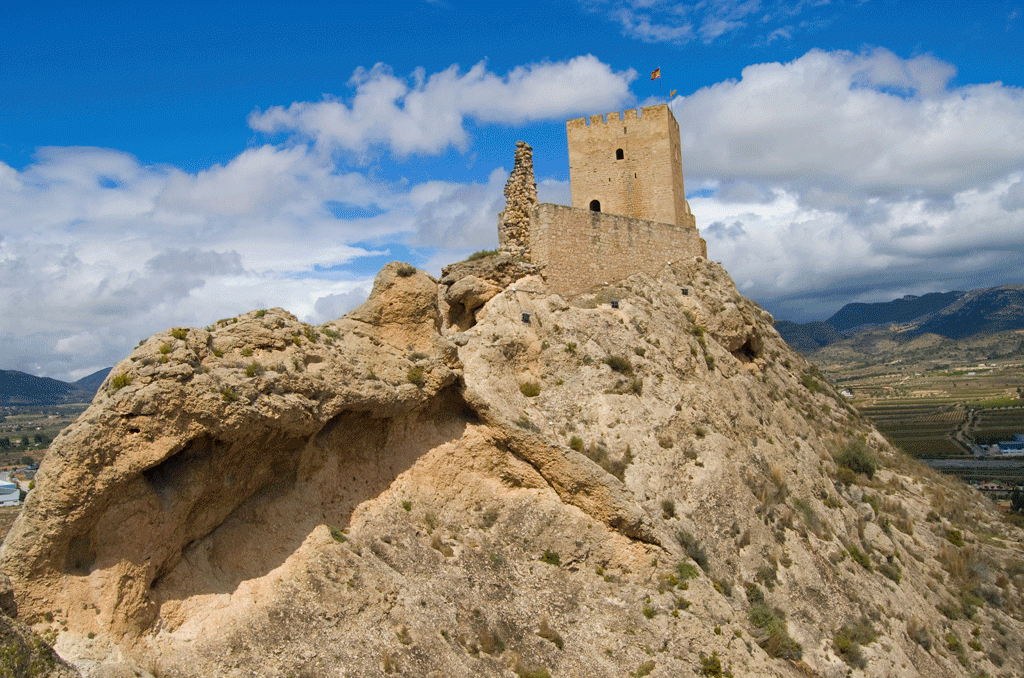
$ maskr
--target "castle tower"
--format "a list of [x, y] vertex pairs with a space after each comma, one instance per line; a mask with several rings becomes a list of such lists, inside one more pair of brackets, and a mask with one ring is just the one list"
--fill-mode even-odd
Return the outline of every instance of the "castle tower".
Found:
[[606, 123], [602, 115], [580, 118], [567, 121], [567, 128], [572, 204], [574, 208], [595, 211], [687, 227], [694, 227], [694, 219], [685, 198], [679, 127], [669, 107], [662, 104], [643, 108], [639, 116], [636, 109], [626, 110], [623, 117], [617, 112], [608, 113]]

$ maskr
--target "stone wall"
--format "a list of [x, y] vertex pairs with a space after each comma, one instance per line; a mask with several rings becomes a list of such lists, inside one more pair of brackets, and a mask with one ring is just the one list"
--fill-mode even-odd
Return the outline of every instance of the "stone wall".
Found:
[[532, 148], [523, 141], [517, 141], [513, 169], [506, 184], [504, 192], [506, 199], [506, 208], [499, 216], [499, 248], [514, 255], [530, 258], [530, 222], [533, 211], [538, 202], [536, 186], [533, 173]]
[[681, 145], [678, 125], [666, 104], [642, 108], [639, 117], [637, 109], [608, 113], [606, 122], [603, 115], [580, 118], [567, 121], [572, 206], [580, 209], [591, 209], [591, 201], [598, 201], [602, 212], [684, 226], [690, 211], [686, 203], [681, 158]]
[[531, 260], [544, 268], [544, 276], [551, 290], [562, 295], [578, 294], [597, 284], [619, 280], [639, 272], [655, 274], [668, 262], [701, 256], [706, 257], [706, 245], [696, 228], [692, 214], [686, 221], [687, 225], [680, 226], [546, 203], [537, 205], [533, 212], [530, 238]]

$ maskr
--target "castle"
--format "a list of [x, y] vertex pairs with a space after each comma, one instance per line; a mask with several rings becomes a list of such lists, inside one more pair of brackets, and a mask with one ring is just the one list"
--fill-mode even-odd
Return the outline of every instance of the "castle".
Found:
[[615, 281], [638, 272], [657, 273], [667, 262], [706, 255], [706, 244], [697, 231], [694, 217], [685, 198], [678, 125], [669, 107], [665, 104], [620, 112], [568, 120], [567, 125], [572, 207], [538, 202], [532, 167], [532, 149], [522, 141], [517, 143], [514, 168], [505, 187], [506, 208], [499, 218], [499, 248], [542, 266], [550, 289], [561, 294], [578, 294], [597, 284]]

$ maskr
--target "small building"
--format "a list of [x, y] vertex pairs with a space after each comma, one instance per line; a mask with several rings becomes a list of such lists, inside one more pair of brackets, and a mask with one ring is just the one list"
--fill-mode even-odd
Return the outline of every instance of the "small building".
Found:
[[17, 485], [7, 482], [0, 482], [0, 506], [16, 506], [20, 504], [20, 490]]

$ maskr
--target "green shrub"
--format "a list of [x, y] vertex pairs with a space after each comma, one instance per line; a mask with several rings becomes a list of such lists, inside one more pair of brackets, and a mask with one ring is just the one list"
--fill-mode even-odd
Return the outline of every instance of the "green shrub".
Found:
[[633, 366], [627, 357], [613, 355], [605, 358], [604, 362], [614, 371], [622, 374], [631, 375], [633, 372]]
[[267, 311], [264, 309], [260, 309], [255, 312], [255, 317], [257, 318], [261, 318], [265, 316]]
[[716, 678], [722, 678], [724, 675], [720, 659], [716, 651], [713, 651], [712, 655], [708, 656], [701, 652], [699, 656], [701, 666], [699, 670], [701, 676]]
[[631, 674], [637, 678], [642, 678], [651, 674], [655, 667], [655, 662], [652, 660], [647, 660], [639, 666], [636, 672]]
[[768, 636], [758, 644], [771, 656], [777, 658], [799, 660], [802, 655], [802, 646], [789, 636], [785, 621], [785, 614], [778, 608], [770, 607], [763, 603], [756, 603], [751, 608], [748, 617], [752, 624], [766, 632]]
[[852, 559], [868, 571], [872, 572], [873, 568], [869, 557], [856, 546], [851, 544], [847, 549], [847, 550]]
[[860, 651], [861, 646], [873, 643], [879, 635], [868, 619], [863, 618], [854, 624], [844, 624], [836, 633], [833, 640], [834, 647], [841, 658], [850, 666], [856, 668], [865, 668], [867, 663]]
[[543, 556], [541, 557], [541, 561], [551, 565], [560, 566], [561, 562], [560, 560], [560, 556], [557, 552], [550, 550], [545, 550]]
[[569, 444], [570, 448], [578, 452], [583, 452], [584, 446], [584, 442], [580, 437], [576, 436], [572, 436]]
[[410, 277], [416, 273], [417, 269], [413, 266], [407, 263], [402, 263], [396, 270], [396, 274], [400, 277]]
[[876, 463], [873, 456], [862, 441], [852, 441], [845, 446], [835, 458], [837, 465], [848, 469], [856, 473], [862, 474], [871, 480], [876, 468]]
[[169, 343], [163, 343], [160, 348], [159, 351], [161, 355], [165, 356], [169, 354], [173, 351], [173, 346]]
[[418, 387], [423, 387], [426, 382], [426, 378], [424, 370], [418, 366], [414, 366], [407, 371], [407, 380]]
[[709, 568], [706, 552], [695, 537], [691, 533], [686, 530], [679, 530], [676, 535], [677, 540], [684, 549], [688, 556], [696, 562], [703, 571], [707, 572]]
[[412, 503], [411, 502], [407, 500], [403, 500], [401, 503], [402, 508], [407, 512], [410, 512], [412, 507]]
[[252, 378], [259, 375], [263, 373], [264, 369], [260, 363], [254, 360], [250, 365], [248, 365], [245, 371], [246, 377]]
[[692, 564], [684, 561], [677, 563], [676, 574], [679, 582], [684, 582], [692, 578], [697, 578], [701, 572]]
[[328, 525], [329, 532], [331, 536], [335, 541], [339, 543], [343, 543], [347, 541], [346, 537], [340, 529], [332, 525]]
[[132, 375], [128, 373], [122, 373], [115, 376], [111, 381], [112, 392], [114, 392], [130, 385], [133, 379]]
[[961, 531], [959, 530], [950, 528], [945, 530], [945, 538], [956, 547], [963, 547], [964, 543]]
[[534, 397], [538, 396], [541, 390], [540, 383], [531, 381], [529, 382], [520, 383], [519, 388], [522, 394], [527, 397]]
[[248, 357], [252, 356], [254, 351], [252, 347], [244, 347], [240, 352], [243, 357]]
[[239, 397], [233, 389], [229, 386], [225, 386], [221, 391], [222, 400], [225, 402], [234, 402], [239, 400]]
[[467, 261], [473, 261], [497, 255], [499, 253], [499, 249], [494, 249], [492, 250], [481, 250], [473, 253], [468, 256]]
[[656, 614], [656, 610], [649, 605], [645, 605], [642, 611], [643, 615], [648, 619], [652, 619]]
[[669, 499], [664, 499], [661, 503], [662, 512], [664, 518], [669, 519], [675, 517], [675, 504], [673, 500]]
[[173, 328], [171, 332], [172, 337], [179, 340], [183, 340], [187, 338], [188, 328]]
[[333, 340], [336, 340], [340, 338], [341, 334], [338, 331], [328, 328], [323, 329], [323, 334]]
[[901, 582], [902, 575], [899, 566], [895, 563], [884, 562], [878, 566], [879, 572], [897, 584]]

